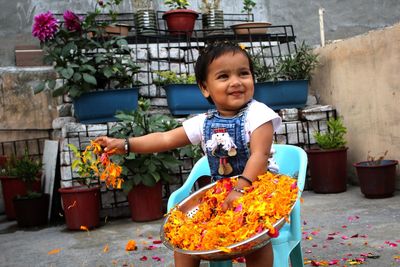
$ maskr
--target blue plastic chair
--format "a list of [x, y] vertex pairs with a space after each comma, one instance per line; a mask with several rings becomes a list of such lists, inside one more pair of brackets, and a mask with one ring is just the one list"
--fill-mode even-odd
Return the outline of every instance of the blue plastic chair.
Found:
[[[285, 224], [280, 230], [279, 237], [271, 239], [274, 255], [274, 267], [289, 267], [289, 258], [292, 267], [304, 267], [303, 256], [301, 248], [301, 230], [300, 207], [300, 201], [298, 200], [290, 215], [290, 222]], [[274, 158], [280, 169], [279, 173], [285, 174], [294, 177], [298, 179], [297, 183], [300, 190], [299, 199], [304, 188], [307, 165], [307, 156], [305, 152], [302, 148], [291, 145], [273, 144], [275, 151]], [[207, 158], [203, 157], [195, 164], [184, 185], [172, 193], [168, 201], [168, 210], [184, 199], [189, 196], [194, 185], [198, 178], [206, 175], [210, 176], [210, 171]], [[232, 266], [231, 260], [227, 261], [216, 261], [210, 262], [210, 267], [228, 267]]]

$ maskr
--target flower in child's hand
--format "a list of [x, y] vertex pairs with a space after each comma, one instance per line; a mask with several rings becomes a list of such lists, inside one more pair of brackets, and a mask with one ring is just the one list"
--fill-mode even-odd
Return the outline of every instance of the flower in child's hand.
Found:
[[34, 22], [32, 30], [32, 35], [37, 38], [42, 42], [46, 41], [50, 39], [54, 38], [55, 34], [58, 30], [59, 26], [58, 21], [50, 11], [48, 11], [48, 12], [40, 14], [34, 17]]

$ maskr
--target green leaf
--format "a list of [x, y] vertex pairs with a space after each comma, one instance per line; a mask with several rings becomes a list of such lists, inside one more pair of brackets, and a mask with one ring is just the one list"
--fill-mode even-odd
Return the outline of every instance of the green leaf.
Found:
[[67, 91], [69, 89], [65, 86], [62, 86], [58, 88], [52, 91], [54, 92], [52, 93], [53, 97], [56, 97], [64, 95]]
[[108, 78], [112, 77], [114, 74], [112, 68], [108, 67], [105, 67], [103, 70], [104, 76]]
[[87, 64], [83, 64], [85, 65], [82, 65], [80, 70], [82, 71], [86, 71], [87, 70], [91, 72], [92, 73], [96, 73], [96, 69], [91, 65]]
[[40, 92], [44, 90], [45, 86], [45, 84], [46, 83], [42, 82], [40, 83], [34, 87], [34, 94], [40, 93]]
[[73, 76], [74, 72], [74, 70], [72, 68], [68, 67], [67, 68], [63, 68], [60, 73], [61, 73], [62, 77], [68, 80], [69, 79]]
[[128, 45], [128, 43], [126, 39], [121, 39], [117, 40], [116, 44], [117, 42], [117, 45], [121, 46]]
[[83, 73], [83, 77], [84, 81], [90, 84], [97, 85], [97, 82], [95, 77], [89, 74], [85, 73]]
[[52, 91], [54, 89], [56, 84], [56, 80], [51, 80], [48, 82], [48, 86]]
[[134, 181], [132, 180], [126, 180], [122, 185], [122, 189], [125, 194], [127, 194], [131, 191], [134, 186]]
[[73, 80], [76, 82], [80, 81], [82, 79], [82, 75], [80, 73], [76, 72], [75, 72], [73, 76]]

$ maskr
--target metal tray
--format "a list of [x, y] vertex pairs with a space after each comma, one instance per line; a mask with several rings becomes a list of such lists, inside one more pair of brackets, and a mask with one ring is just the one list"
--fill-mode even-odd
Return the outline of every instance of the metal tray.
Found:
[[[226, 247], [230, 250], [230, 252], [226, 252], [219, 249], [209, 250], [186, 250], [178, 248], [169, 243], [169, 241], [165, 238], [164, 229], [164, 224], [169, 220], [169, 214], [164, 220], [161, 226], [160, 234], [163, 244], [171, 250], [184, 254], [190, 255], [197, 258], [205, 260], [225, 260], [234, 258], [248, 254], [264, 246], [269, 242], [270, 238], [268, 234], [268, 230], [265, 230], [257, 234], [252, 237]], [[205, 192], [216, 184], [215, 182], [206, 186], [195, 192], [186, 198], [177, 205], [177, 208], [191, 218], [198, 210], [198, 206], [202, 197], [204, 196]], [[275, 228], [279, 230], [285, 224], [285, 218], [280, 218], [274, 225]], [[290, 209], [292, 210], [295, 204], [295, 202]]]

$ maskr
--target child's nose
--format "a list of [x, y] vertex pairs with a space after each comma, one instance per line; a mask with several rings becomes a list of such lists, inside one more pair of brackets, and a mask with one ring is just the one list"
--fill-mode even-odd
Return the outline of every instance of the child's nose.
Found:
[[242, 82], [239, 76], [235, 75], [232, 75], [231, 78], [231, 86], [237, 86], [242, 84]]

